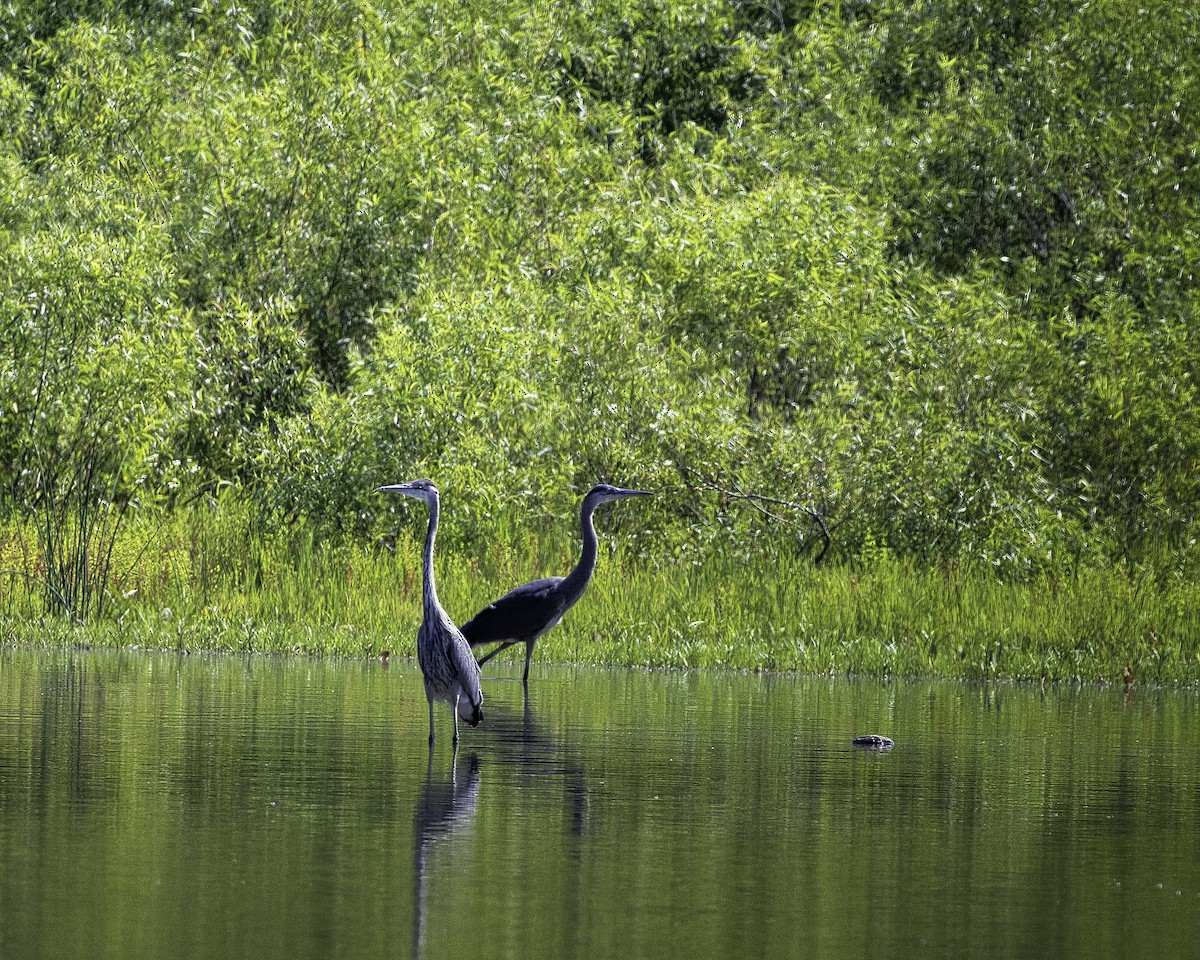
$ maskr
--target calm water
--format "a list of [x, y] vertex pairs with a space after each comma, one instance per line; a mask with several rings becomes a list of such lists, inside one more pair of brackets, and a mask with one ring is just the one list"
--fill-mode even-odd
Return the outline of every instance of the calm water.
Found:
[[[519, 682], [486, 681], [485, 725], [465, 732], [452, 765], [447, 709], [437, 712], [440, 740], [428, 764], [425, 704], [416, 665], [2, 649], [0, 653], [0, 958], [607, 957], [1012, 957], [1200, 957], [1200, 702], [1191, 693], [1072, 690], [566, 669], [534, 664], [531, 709], [524, 712]], [[897, 740], [890, 753], [863, 752], [849, 745], [853, 735], [875, 731]]]

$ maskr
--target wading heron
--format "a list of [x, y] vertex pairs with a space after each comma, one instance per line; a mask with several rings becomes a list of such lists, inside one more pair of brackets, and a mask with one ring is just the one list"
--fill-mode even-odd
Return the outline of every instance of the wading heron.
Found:
[[423, 558], [423, 619], [417, 635], [417, 651], [429, 707], [429, 742], [432, 749], [434, 742], [434, 699], [449, 701], [454, 719], [454, 745], [458, 743], [458, 720], [460, 716], [472, 726], [478, 725], [482, 719], [482, 694], [479, 668], [467, 642], [439, 603], [436, 592], [433, 565], [433, 552], [439, 516], [439, 495], [436, 487], [428, 478], [405, 483], [381, 486], [377, 491], [397, 493], [423, 500], [430, 511]]
[[626, 498], [653, 495], [646, 491], [626, 489], [602, 483], [595, 486], [584, 496], [580, 514], [583, 548], [579, 561], [566, 577], [550, 577], [536, 580], [516, 587], [483, 609], [461, 627], [463, 635], [472, 647], [493, 642], [501, 644], [479, 661], [480, 667], [501, 651], [521, 642], [526, 646], [523, 684], [527, 694], [530, 660], [537, 640], [560, 621], [586, 590], [597, 561], [598, 542], [593, 523], [593, 512], [603, 503]]

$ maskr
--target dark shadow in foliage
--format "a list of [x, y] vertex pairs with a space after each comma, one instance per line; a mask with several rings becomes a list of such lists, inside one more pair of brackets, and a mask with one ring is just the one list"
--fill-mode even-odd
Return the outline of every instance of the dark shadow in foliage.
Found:
[[652, 166], [659, 162], [664, 140], [687, 122], [715, 133], [725, 129], [732, 106], [749, 100], [763, 89], [762, 80], [737, 62], [734, 42], [737, 32], [734, 22], [716, 17], [684, 21], [665, 5], [650, 5], [628, 18], [595, 26], [606, 39], [594, 46], [576, 46], [554, 56], [549, 68], [559, 76], [559, 94], [569, 98], [576, 96], [619, 105], [630, 111], [638, 127], [640, 160]]

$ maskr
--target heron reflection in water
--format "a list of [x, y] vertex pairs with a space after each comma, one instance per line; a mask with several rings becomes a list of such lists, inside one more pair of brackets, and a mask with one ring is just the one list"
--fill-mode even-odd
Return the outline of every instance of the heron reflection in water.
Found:
[[653, 495], [646, 491], [622, 488], [603, 483], [593, 487], [582, 500], [580, 521], [583, 543], [581, 558], [566, 577], [547, 577], [518, 586], [481, 610], [460, 628], [471, 647], [497, 642], [498, 646], [478, 661], [481, 667], [498, 653], [518, 643], [525, 643], [525, 660], [522, 681], [527, 695], [530, 664], [534, 647], [538, 639], [561, 621], [566, 612], [578, 601], [586, 590], [597, 563], [598, 540], [593, 521], [595, 510], [604, 503], [627, 498]]
[[433, 780], [431, 752], [427, 768], [427, 773], [414, 816], [413, 933], [413, 957], [423, 957], [428, 906], [427, 899], [431, 856], [440, 844], [467, 830], [475, 815], [480, 782], [480, 764], [478, 756], [472, 753], [465, 760], [465, 772], [459, 773], [457, 763], [451, 766], [450, 781]]
[[[525, 697], [522, 711], [511, 710], [504, 704], [496, 704], [489, 712], [486, 739], [490, 745], [489, 756], [521, 786], [522, 796], [537, 797], [540, 803], [554, 805], [560, 796], [566, 833], [577, 838], [583, 835], [587, 827], [590, 799], [586, 767], [578, 753], [565, 742], [550, 725], [536, 717], [529, 697]], [[573, 847], [570, 854], [577, 857], [581, 848]]]
[[[554, 872], [566, 903], [582, 904], [584, 843], [589, 801], [586, 769], [580, 759], [561, 741], [549, 724], [538, 722], [526, 697], [523, 710], [511, 709], [504, 703], [489, 707], [489, 721], [477, 741], [488, 753], [488, 797], [505, 808], [504, 824], [519, 824], [541, 836], [554, 829], [546, 817], [547, 805], [562, 804], [565, 852], [572, 869]], [[427, 932], [451, 924], [450, 934], [458, 945], [469, 940], [476, 931], [467, 926], [473, 918], [465, 915], [461, 897], [465, 889], [477, 890], [475, 862], [487, 845], [494, 848], [498, 838], [473, 831], [480, 792], [480, 761], [474, 750], [452, 767], [447, 779], [434, 778], [432, 753], [413, 819], [413, 900], [412, 957], [424, 957]]]

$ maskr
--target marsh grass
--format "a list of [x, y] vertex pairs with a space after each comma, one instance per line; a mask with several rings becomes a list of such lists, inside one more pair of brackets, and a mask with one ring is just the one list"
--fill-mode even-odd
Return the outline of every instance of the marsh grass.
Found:
[[[610, 549], [603, 554], [588, 593], [562, 624], [540, 641], [535, 659], [596, 664], [887, 676], [931, 676], [1049, 681], [1122, 682], [1127, 664], [1137, 684], [1196, 685], [1200, 679], [1200, 587], [1189, 577], [1156, 578], [1121, 569], [1090, 570], [1071, 577], [1007, 583], [983, 569], [927, 569], [885, 556], [863, 566], [816, 567], [783, 551], [751, 558], [718, 555], [703, 562], [664, 564], [643, 560], [630, 550]], [[302, 527], [264, 532], [249, 515], [234, 512], [130, 523], [112, 553], [108, 617], [80, 625], [38, 614], [36, 569], [21, 569], [31, 556], [28, 529], [8, 528], [0, 539], [0, 614], [3, 639], [10, 642], [295, 653], [355, 657], [409, 655], [420, 618], [420, 530], [403, 528], [394, 541], [323, 543]], [[438, 550], [437, 569], [441, 602], [460, 621], [518, 582], [568, 571], [578, 547], [570, 536], [501, 529], [482, 554]]]
[[778, 557], [750, 564], [732, 559], [715, 561], [700, 567], [643, 569], [621, 587], [617, 574], [598, 575], [590, 594], [558, 632], [547, 636], [539, 646], [542, 655], [553, 659], [682, 667], [712, 667], [894, 676], [936, 676], [1053, 681], [1122, 681], [1127, 663], [1136, 683], [1195, 684], [1200, 676], [1198, 587], [1187, 581], [1153, 585], [1120, 571], [1091, 571], [1076, 578], [1019, 583], [1004, 582], [980, 570], [929, 570], [894, 560], [879, 560], [866, 569], [816, 568]]

